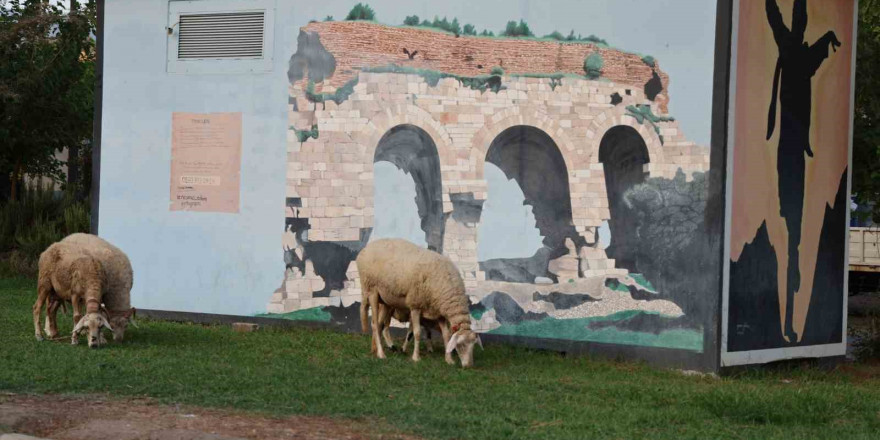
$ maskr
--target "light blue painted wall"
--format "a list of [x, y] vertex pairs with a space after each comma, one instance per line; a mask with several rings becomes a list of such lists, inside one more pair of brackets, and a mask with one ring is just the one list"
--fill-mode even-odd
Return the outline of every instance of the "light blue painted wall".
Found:
[[[323, 19], [327, 14], [341, 20], [356, 0], [275, 1], [273, 69], [267, 73], [186, 75], [166, 73], [168, 0], [106, 0], [100, 234], [128, 252], [135, 270], [133, 304], [140, 308], [248, 315], [265, 311], [266, 298], [281, 284], [283, 268], [280, 242], [284, 221], [287, 109], [287, 68], [290, 55], [295, 51], [298, 29], [312, 19]], [[508, 20], [524, 18], [539, 36], [556, 30], [599, 35], [617, 48], [655, 55], [671, 78], [671, 113], [678, 118], [687, 136], [703, 144], [709, 143], [715, 2], [710, 0], [550, 0], [541, 2], [496, 0], [480, 1], [414, 2], [398, 0], [369, 0], [382, 23], [399, 24], [406, 15], [458, 17], [460, 21], [498, 32]], [[240, 213], [233, 214], [169, 212], [171, 113], [176, 112], [243, 112], [243, 132]], [[522, 206], [522, 191], [488, 163], [486, 174], [490, 190], [480, 231], [479, 259], [531, 256], [541, 243], [529, 206]], [[376, 220], [378, 234], [425, 240], [413, 217], [415, 203], [391, 203]], [[406, 191], [412, 180], [399, 170], [376, 173], [377, 194], [383, 187]]]
[[[298, 33], [298, 21], [291, 2], [278, 2], [274, 32], [275, 48], [273, 70], [267, 73], [243, 74], [180, 75], [166, 73], [167, 26], [169, 5], [168, 0], [106, 0], [105, 49], [99, 234], [128, 252], [135, 270], [132, 304], [139, 308], [234, 314], [263, 313], [268, 296], [280, 285], [283, 269], [280, 239], [284, 223], [287, 109], [287, 64]], [[240, 210], [238, 214], [170, 212], [169, 207], [171, 141], [171, 118], [173, 112], [242, 112], [243, 126]]]

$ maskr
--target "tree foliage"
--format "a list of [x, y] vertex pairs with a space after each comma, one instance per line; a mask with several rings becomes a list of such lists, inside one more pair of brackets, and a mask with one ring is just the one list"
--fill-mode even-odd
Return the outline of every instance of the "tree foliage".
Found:
[[544, 36], [544, 38], [558, 40], [556, 41], [577, 42], [586, 42], [607, 45], [607, 41], [596, 36], [592, 34], [586, 37], [579, 34], [576, 36], [573, 29], [567, 37], [558, 31], [554, 31], [551, 33]]
[[373, 9], [367, 4], [363, 3], [358, 3], [351, 9], [346, 18], [346, 20], [352, 21], [357, 20], [363, 20], [370, 21], [375, 20], [375, 13]]
[[860, 0], [858, 40], [854, 126], [853, 175], [853, 192], [856, 196], [857, 203], [861, 205], [873, 205], [872, 216], [875, 223], [880, 223], [880, 0]]
[[38, 0], [30, 0], [10, 2], [0, 0], [0, 115], [0, 178], [8, 182], [9, 196], [14, 199], [21, 180], [25, 174], [51, 177], [57, 180], [61, 177], [61, 164], [55, 157], [55, 153], [74, 146], [73, 159], [84, 156], [80, 146], [87, 145], [92, 135], [94, 95], [94, 74], [95, 44], [91, 36], [95, 28], [95, 2], [91, 1], [83, 7], [72, 1], [74, 10], [66, 11], [59, 6]]
[[534, 35], [530, 29], [528, 25], [524, 20], [520, 20], [518, 24], [516, 21], [509, 21], [501, 35], [508, 37], [533, 37]]
[[420, 20], [418, 16], [419, 15], [411, 15], [413, 16], [409, 16], [405, 17], [403, 24], [407, 26], [417, 26], [420, 24]]

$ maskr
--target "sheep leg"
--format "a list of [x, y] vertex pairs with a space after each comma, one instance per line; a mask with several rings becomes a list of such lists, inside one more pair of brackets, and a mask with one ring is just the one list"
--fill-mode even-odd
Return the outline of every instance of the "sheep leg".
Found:
[[389, 306], [380, 306], [380, 319], [379, 319], [383, 326], [381, 333], [385, 342], [387, 347], [394, 352], [395, 347], [390, 333], [390, 323], [392, 315]]
[[426, 335], [426, 340], [427, 352], [429, 353], [433, 353], [434, 349], [433, 345], [432, 334], [433, 333], [430, 327], [425, 327]]
[[372, 316], [372, 344], [376, 347], [377, 357], [380, 359], [385, 359], [386, 357], [381, 343], [381, 339], [379, 331], [380, 327], [379, 314], [378, 312], [379, 308], [379, 302], [378, 293], [372, 291], [369, 298], [370, 302], [370, 307], [373, 311]]
[[420, 318], [420, 314], [421, 314], [419, 309], [411, 309], [411, 318], [410, 322], [412, 327], [413, 337], [413, 355], [412, 360], [417, 363], [420, 359], [419, 352], [419, 347], [421, 332]]
[[46, 277], [40, 277], [38, 284], [38, 297], [32, 308], [33, 314], [33, 320], [35, 332], [35, 337], [38, 341], [42, 341], [43, 338], [39, 322], [43, 305], [49, 297], [52, 289], [50, 280]]
[[[75, 328], [82, 316], [80, 313], [79, 305], [79, 301], [80, 297], [77, 295], [72, 295], [71, 298], [73, 313], [73, 323]], [[72, 330], [71, 339], [71, 345], [78, 345], [78, 332]]]
[[404, 343], [402, 347], [402, 352], [406, 353], [409, 343], [411, 340], [413, 335], [412, 332], [412, 328], [410, 323], [407, 328], [407, 332]]
[[71, 300], [71, 305], [73, 313], [73, 321], [74, 327], [82, 317], [82, 314], [79, 307], [80, 305], [80, 297], [76, 295], [72, 295]]
[[45, 332], [47, 337], [51, 339], [56, 337], [58, 333], [57, 328], [57, 311], [62, 302], [60, 299], [55, 299], [51, 301], [50, 300], [46, 313]]
[[[441, 322], [439, 324], [441, 331], [443, 339], [443, 343], [444, 351], [445, 352], [445, 348], [448, 344], [451, 337], [451, 331], [449, 328], [448, 322]], [[450, 365], [454, 365], [455, 363], [451, 353], [445, 353], [445, 358], [446, 363]]]

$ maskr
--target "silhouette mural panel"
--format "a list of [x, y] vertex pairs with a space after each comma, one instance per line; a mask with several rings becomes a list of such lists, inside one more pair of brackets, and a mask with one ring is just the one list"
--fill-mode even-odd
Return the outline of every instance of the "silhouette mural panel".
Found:
[[850, 0], [767, 0], [738, 2], [739, 28], [735, 38], [735, 92], [733, 96], [734, 134], [731, 174], [732, 200], [726, 342], [727, 353], [843, 343], [847, 228], [848, 173], [854, 46], [854, 2]]

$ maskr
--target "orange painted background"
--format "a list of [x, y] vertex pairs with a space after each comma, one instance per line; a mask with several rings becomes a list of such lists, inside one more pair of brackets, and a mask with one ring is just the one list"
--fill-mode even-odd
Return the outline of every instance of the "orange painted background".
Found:
[[[741, 0], [740, 5], [737, 50], [733, 166], [731, 261], [737, 261], [745, 245], [753, 240], [762, 223], [766, 220], [770, 240], [777, 254], [779, 300], [782, 324], [786, 303], [787, 240], [785, 223], [780, 215], [776, 160], [780, 129], [779, 110], [774, 136], [766, 141], [768, 108], [770, 104], [773, 75], [778, 53], [767, 18], [764, 0]], [[835, 52], [831, 51], [813, 79], [812, 125], [810, 138], [815, 157], [806, 159], [806, 176], [800, 264], [801, 286], [795, 297], [793, 325], [797, 334], [802, 335], [812, 293], [819, 241], [826, 206], [833, 204], [841, 177], [848, 164], [849, 131], [851, 121], [850, 104], [853, 48], [854, 0], [813, 0], [808, 3], [807, 43], [812, 44], [829, 30], [833, 30], [843, 45]], [[793, 0], [777, 0], [786, 24], [790, 29]]]

